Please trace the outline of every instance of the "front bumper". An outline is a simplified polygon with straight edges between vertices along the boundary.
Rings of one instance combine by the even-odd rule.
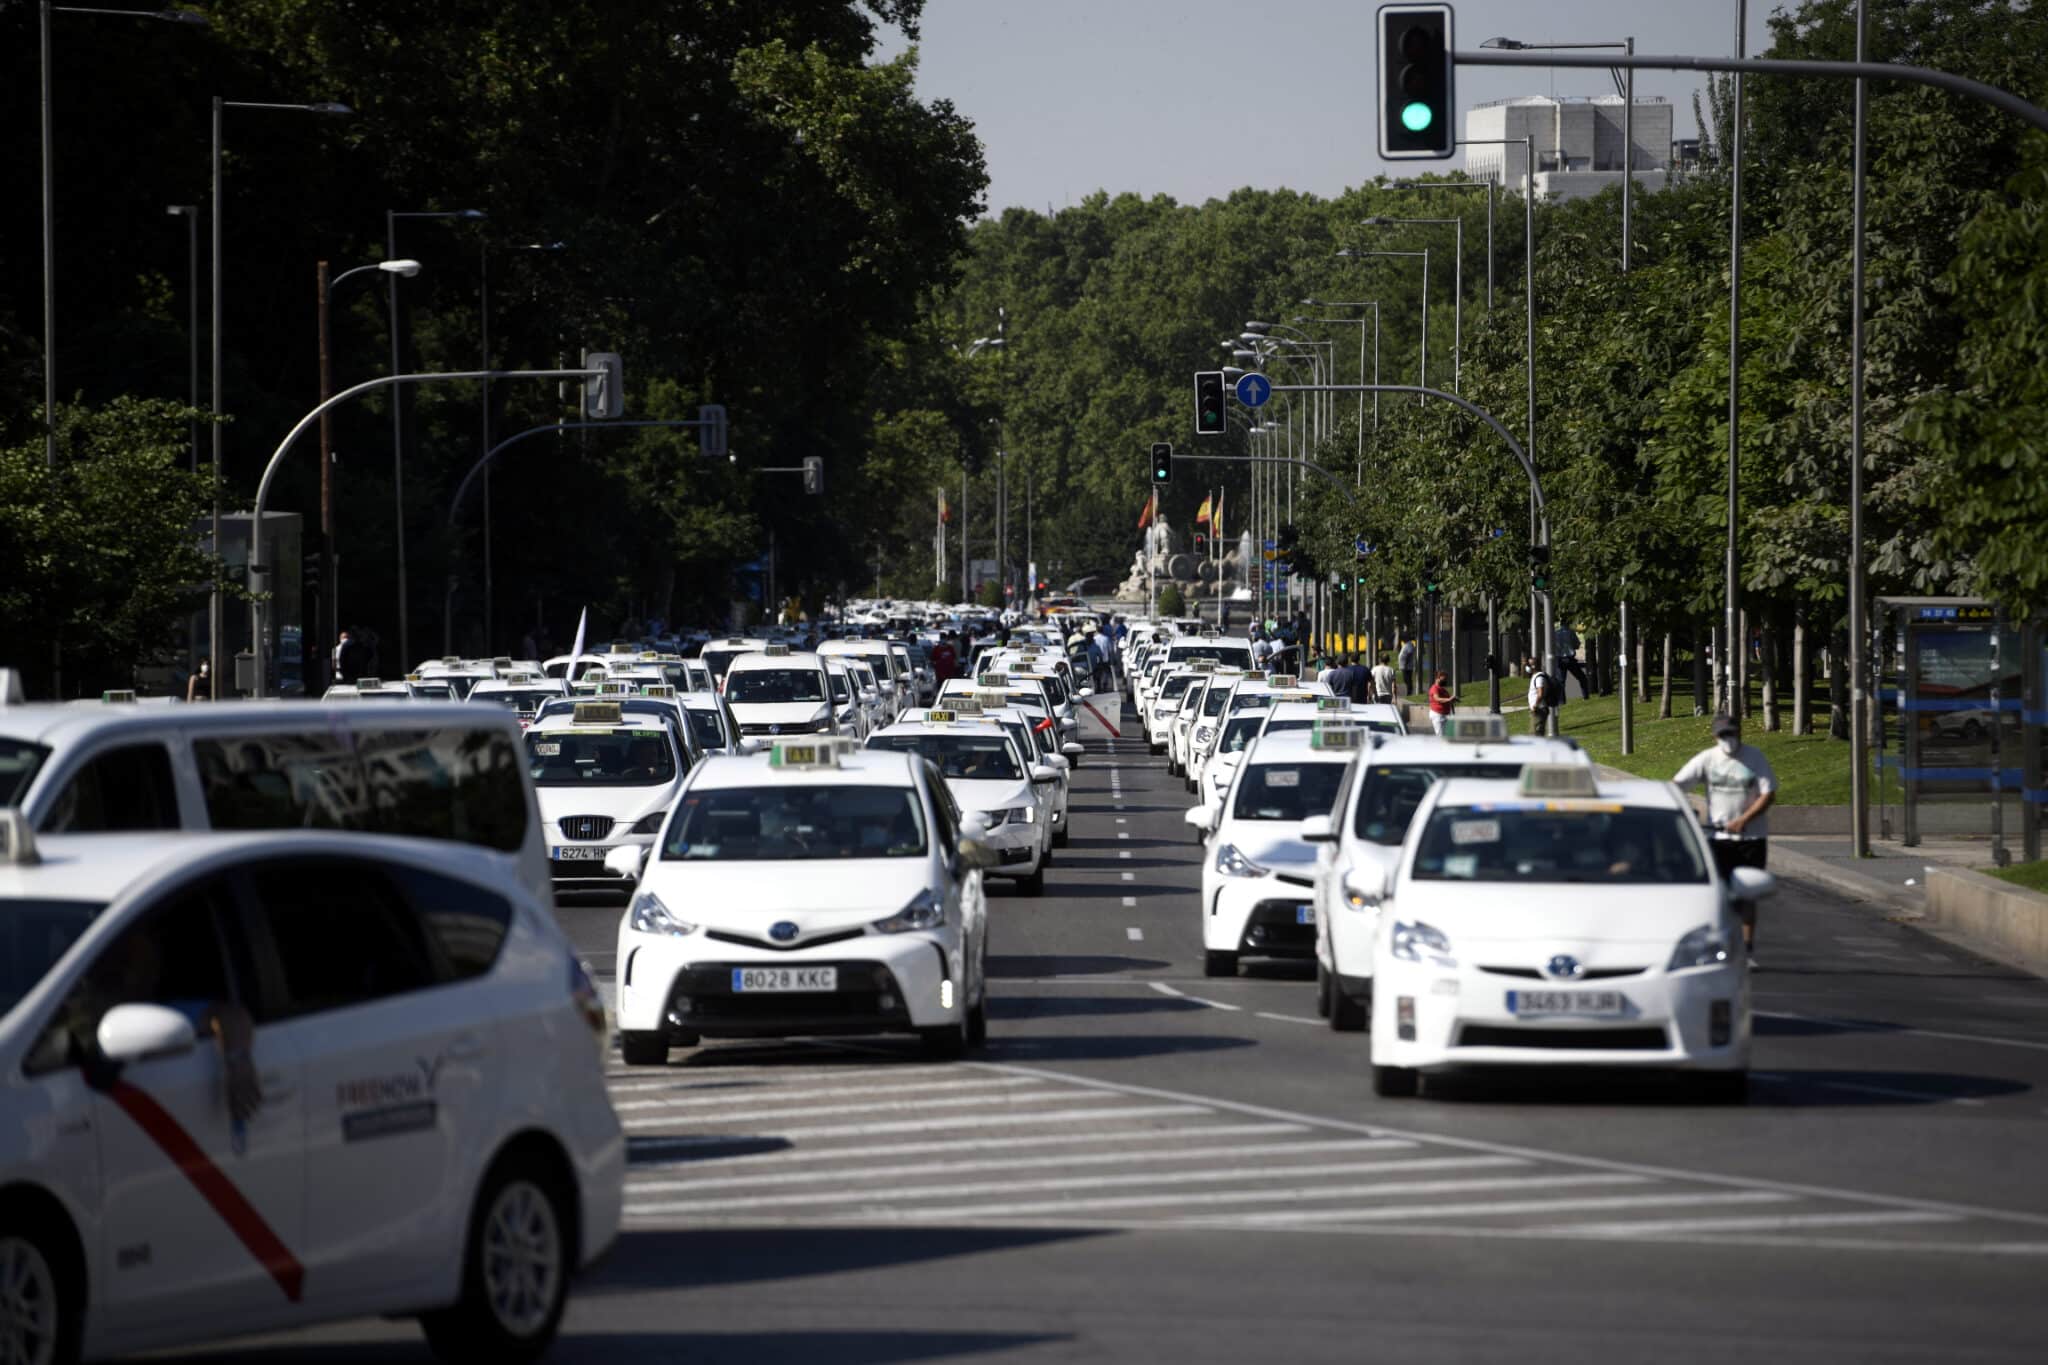
[[[1038,822],[1021,824],[1015,821],[1008,821],[982,836],[982,841],[998,853],[1000,860],[999,865],[985,870],[987,876],[1028,878],[1036,872],[1042,863],[1045,841]]]
[[[1204,894],[1203,936],[1205,949],[1238,953],[1249,956],[1307,960],[1313,957],[1315,944],[1312,885],[1292,883],[1271,872],[1259,877],[1227,877],[1213,869],[1213,851],[1205,851]]]
[[[1461,964],[1454,969],[1394,960],[1381,953],[1373,983],[1372,1056],[1374,1064],[1429,1071],[1464,1066],[1564,1065],[1661,1069],[1731,1070],[1747,1068],[1752,1030],[1748,967],[1743,962],[1671,972],[1655,967],[1625,975],[1561,982],[1503,971],[1533,972],[1527,968],[1490,969]],[[1570,1014],[1519,1014],[1509,1007],[1510,993],[1556,990],[1574,993],[1617,991],[1626,1007],[1613,1017]]]
[[[628,827],[621,824],[602,840],[574,841],[561,839],[558,829],[550,832],[548,849],[550,878],[557,892],[630,890],[636,879],[621,877],[606,867],[603,858],[610,849],[623,846],[636,846],[651,849],[658,836],[654,834],[634,834],[621,832]],[[557,851],[563,848],[596,850],[596,858],[562,859],[557,857]]]
[[[846,938],[827,935],[817,946],[783,951],[713,938],[714,929],[680,937],[639,934],[627,928],[620,934],[617,1018],[621,1030],[736,1038],[905,1032],[959,1022],[966,1004],[966,986],[956,934],[861,934]],[[746,968],[800,968],[835,967],[838,987],[831,991],[751,993],[734,990],[734,972]]]

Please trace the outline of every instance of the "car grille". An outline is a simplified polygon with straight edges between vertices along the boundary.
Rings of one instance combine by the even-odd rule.
[[[613,818],[595,815],[578,815],[564,818],[559,822],[564,838],[577,841],[591,841],[603,839],[610,833],[615,823]]]
[[[775,951],[790,951],[846,941],[864,936],[865,931],[861,927],[820,934],[803,940],[784,943],[765,938],[715,930],[707,931],[706,937],[716,941]]]
[[[1613,968],[1588,968],[1577,977],[1557,979],[1573,982],[1581,982],[1612,979],[1639,975],[1647,971],[1648,967],[1617,967]],[[1548,980],[1546,974],[1536,968],[1493,965],[1481,965],[1480,970],[1490,974],[1528,980]]]
[[[1256,904],[1248,918],[1242,951],[1287,956],[1305,956],[1313,952],[1315,941],[1315,925],[1298,923],[1297,908],[1302,900],[1264,900]]]
[[[1665,1029],[1658,1027],[1600,1028],[1529,1028],[1493,1025],[1466,1025],[1459,1031],[1458,1046],[1593,1051],[1633,1050],[1642,1051],[1667,1051],[1669,1044]]]

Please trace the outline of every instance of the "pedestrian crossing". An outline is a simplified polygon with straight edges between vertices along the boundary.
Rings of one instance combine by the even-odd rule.
[[[877,1050],[800,1044],[708,1047],[665,1069],[613,1067],[607,1081],[630,1143],[625,1210],[630,1226],[1060,1226],[1119,1229],[1190,1228],[1365,1234],[1795,1245],[1804,1247],[2048,1255],[2048,1218],[1628,1165],[1304,1115],[1005,1064],[878,1060]]]

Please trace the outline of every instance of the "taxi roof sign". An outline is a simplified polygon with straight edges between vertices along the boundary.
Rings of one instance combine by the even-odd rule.
[[[673,699],[676,695],[676,690],[673,684],[646,684],[641,687],[641,696],[659,699]]]
[[[1599,793],[1593,769],[1589,765],[1573,764],[1530,763],[1522,767],[1518,787],[1520,796],[1535,798],[1566,797],[1597,797]]]
[[[597,683],[595,690],[597,696],[627,696],[632,695],[634,689],[631,683],[623,681],[608,680]]]
[[[1007,673],[987,673],[976,676],[976,687],[995,688],[1001,688],[1009,686],[1009,677]]]
[[[925,724],[941,724],[950,723],[959,718],[959,712],[954,709],[941,709],[935,708],[927,711],[924,718]]]
[[[1274,673],[1269,676],[1268,681],[1272,686],[1280,688],[1291,688],[1299,685],[1299,676],[1295,674]]]
[[[839,737],[772,740],[768,757],[768,766],[773,769],[815,769],[836,767],[841,756],[849,746]]]
[[[1504,742],[1510,737],[1506,719],[1503,715],[1486,714],[1467,716],[1446,716],[1443,721],[1441,737],[1449,742],[1470,743]]]
[[[24,812],[14,807],[0,807],[0,865],[29,866],[40,862],[31,826]]]
[[[1355,750],[1362,747],[1366,730],[1356,723],[1318,721],[1311,726],[1310,747],[1316,750]]]
[[[382,680],[378,678],[359,678],[355,684],[359,692],[380,690],[384,687]]]
[[[102,703],[133,703],[137,701],[137,693],[132,689],[111,689],[103,691],[101,699]]]
[[[572,722],[577,725],[619,725],[623,719],[622,708],[618,702],[577,702],[573,706]]]
[[[1339,712],[1348,711],[1352,705],[1349,697],[1319,695],[1315,697],[1316,709],[1320,712]]]
[[[418,672],[413,672],[405,675],[405,680],[409,683],[418,683],[424,681],[424,676]]]
[[[774,657],[787,657],[791,652],[789,644],[785,641],[775,641],[767,644],[762,651],[765,656]]]

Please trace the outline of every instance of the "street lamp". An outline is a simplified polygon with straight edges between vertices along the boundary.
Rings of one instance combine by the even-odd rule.
[[[1495,249],[1494,242],[1495,203],[1499,187],[1495,180],[1464,180],[1460,181],[1398,181],[1382,187],[1387,190],[1402,191],[1449,189],[1485,189],[1487,193],[1487,230],[1486,234],[1487,286],[1486,306],[1490,313],[1494,302]]]
[[[1428,284],[1429,249],[1418,251],[1371,251],[1352,248],[1341,248],[1335,254],[1338,258],[1359,259],[1374,257],[1420,257],[1423,263],[1422,282],[1421,336],[1418,383],[1427,386],[1427,348],[1429,315]]]
[[[294,103],[229,101],[217,96],[212,99],[210,148],[211,214],[211,259],[212,499],[212,529],[213,581],[209,605],[209,650],[212,699],[219,700],[222,683],[221,631],[223,627],[221,517],[223,414],[223,277],[222,256],[224,211],[222,114],[226,108],[345,116],[354,112],[348,106],[335,102]],[[262,529],[252,521],[250,532],[252,555]],[[251,640],[252,656],[260,663],[261,652]]]
[[[399,643],[402,668],[410,668],[409,607],[403,487],[403,388],[394,388],[391,399],[395,516],[396,567],[399,601]],[[483,221],[487,216],[482,210],[466,209],[455,211],[405,211],[387,210],[387,257],[396,258],[395,225],[398,219],[421,219]],[[392,375],[402,373],[401,344],[396,274],[389,276],[387,289],[390,318],[390,362]]]
[[[53,114],[51,16],[56,13],[125,17],[200,27],[210,26],[206,15],[180,10],[141,11],[53,5],[47,0],[39,0],[40,153],[41,169],[44,338],[44,416],[46,465],[54,469],[55,455],[54,415],[56,403],[54,324],[55,307]]]
[[[1623,102],[1623,124],[1624,160],[1622,190],[1622,273],[1628,273],[1631,261],[1632,190],[1635,153],[1632,124],[1633,102],[1633,65],[1611,73]],[[1572,43],[1528,43],[1504,37],[1493,37],[1481,43],[1482,48],[1519,51],[1621,49],[1631,58],[1634,53],[1634,39],[1632,35],[1620,41]],[[1529,168],[1533,194],[1533,163]]]
[[[1394,218],[1376,215],[1360,220],[1360,225],[1380,227],[1406,225],[1454,225],[1454,375],[1452,388],[1454,392],[1461,392],[1462,310],[1462,218]],[[1425,315],[1427,310],[1426,279],[1425,275]]]
[[[997,444],[998,478],[994,517],[995,527],[994,537],[999,587],[1008,588],[1006,555],[1007,542],[1006,432],[1007,401],[1003,411],[996,420],[998,428]],[[966,354],[971,359],[985,349],[1005,352],[1004,382],[1007,400],[1007,312],[1005,306],[999,306],[997,335],[977,338],[970,346]],[[968,574],[968,555],[965,505],[965,477],[963,473],[962,549],[964,582]]]
[[[1372,308],[1372,384],[1380,384],[1379,360],[1380,344],[1380,305],[1378,301],[1328,301],[1309,296],[1300,301],[1305,306],[1343,308]],[[1295,322],[1352,325],[1360,327],[1360,383],[1365,384],[1365,318],[1318,318],[1296,317]],[[1358,429],[1357,458],[1359,462],[1358,480],[1362,482],[1362,470],[1364,394],[1357,395],[1357,425]],[[1376,391],[1373,396],[1374,428],[1378,429],[1380,416],[1380,396]]]
[[[198,225],[199,213],[197,205],[170,205],[165,208],[166,215],[185,218],[188,240],[188,388],[190,460],[191,472],[197,474],[199,459],[199,429],[197,415],[199,404],[198,249]]]

